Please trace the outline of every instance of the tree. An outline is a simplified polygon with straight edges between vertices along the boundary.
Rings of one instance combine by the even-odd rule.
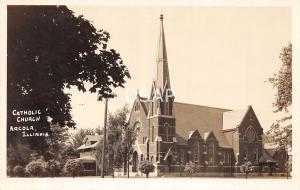
[[[113,163],[114,167],[118,168],[122,167],[122,165],[126,159],[125,160],[126,155],[127,141],[125,140],[130,140],[125,137],[127,137],[126,130],[127,122],[126,124],[128,113],[129,115],[129,110],[128,105],[126,105],[120,109],[115,111],[115,113],[109,113],[108,118],[108,124],[107,129],[108,127],[107,138],[107,153],[113,156]]]
[[[96,134],[96,130],[94,129],[86,128],[88,129],[80,129],[78,130],[74,133],[70,133],[69,137],[70,139],[70,141],[75,150],[83,144],[83,139],[88,135],[94,135]]]
[[[109,168],[110,170],[116,168],[121,168],[123,165],[126,172],[128,163],[128,159],[133,152],[133,144],[136,138],[136,133],[132,128],[128,128],[127,119],[129,112],[128,104],[117,110],[113,113],[108,113],[107,132],[107,142],[105,152],[106,153],[105,158],[110,160],[110,163],[114,163],[110,166],[114,168]],[[97,157],[100,164],[101,160],[103,141],[101,141],[96,148],[97,150]]]
[[[140,165],[139,169],[142,173],[146,174],[147,179],[149,177],[149,173],[154,172],[155,166],[150,161],[146,160],[145,160],[141,162]]]
[[[290,107],[292,104],[292,44],[290,43],[285,47],[283,47],[279,57],[281,60],[282,64],[278,73],[275,73],[274,76],[269,79],[270,82],[276,90],[275,101],[273,104],[274,108],[274,112],[280,112],[284,111],[286,114],[286,116],[272,124],[271,129],[266,134],[271,138],[274,143],[278,144],[279,148],[277,149],[287,151],[291,148],[292,144],[292,125],[291,123],[292,115],[290,112]]]
[[[77,17],[65,6],[8,6],[7,17],[8,21],[7,38],[7,59],[8,63],[7,72],[7,91],[8,111],[10,112],[14,109],[42,109],[43,115],[43,124],[40,130],[49,131],[50,126],[49,121],[60,126],[75,127],[75,123],[72,119],[70,112],[71,108],[70,99],[70,94],[65,93],[65,89],[73,86],[77,87],[79,91],[86,92],[97,93],[99,101],[105,98],[111,98],[115,96],[112,89],[118,87],[124,87],[125,79],[131,77],[119,54],[113,49],[108,49],[107,47],[110,34],[102,29],[98,30],[87,20],[81,15]],[[46,151],[48,147],[44,147],[41,138],[28,138],[31,147],[40,150]],[[15,138],[20,138],[20,135],[10,134],[8,138],[9,143],[13,143]],[[13,118],[8,114],[8,123],[13,123]],[[87,89],[85,83],[89,83],[92,85]]]
[[[50,127],[51,133],[51,138],[47,138],[46,141],[46,143],[48,147],[48,151],[44,154],[45,160],[61,160],[63,155],[61,154],[65,151],[67,144],[67,142],[69,137],[68,133],[68,129],[65,127],[61,127],[58,125],[51,124],[51,129]]]
[[[81,164],[79,160],[75,159],[69,159],[64,166],[64,171],[69,174],[73,177],[80,175],[83,170],[83,166]]]

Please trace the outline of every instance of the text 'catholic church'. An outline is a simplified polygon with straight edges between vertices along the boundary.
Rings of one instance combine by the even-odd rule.
[[[155,166],[155,175],[159,175],[169,173],[182,171],[182,167],[187,163],[192,162],[200,167],[200,171],[207,172],[212,172],[219,171],[221,165],[223,172],[234,173],[234,167],[242,164],[246,161],[250,161],[252,164],[257,165],[260,171],[267,167],[274,171],[284,171],[285,156],[267,147],[265,141],[265,136],[261,126],[252,107],[250,106],[243,110],[234,111],[232,110],[175,102],[171,92],[171,80],[169,76],[168,63],[163,22],[163,17],[161,14],[160,21],[160,31],[158,51],[156,61],[156,74],[152,84],[151,94],[149,98],[142,97],[138,94],[133,105],[129,118],[129,126],[134,128],[138,135],[132,156],[130,172],[138,172],[139,164],[144,160],[150,160]]]

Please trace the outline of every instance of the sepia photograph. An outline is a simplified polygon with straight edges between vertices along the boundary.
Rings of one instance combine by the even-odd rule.
[[[5,170],[2,170],[7,179],[79,179],[100,181],[106,178],[115,181],[128,179],[159,180],[198,180],[205,179],[226,180],[261,181],[268,180],[293,181],[294,177],[292,138],[293,121],[292,84],[293,9],[289,6],[201,6],[143,5],[67,4],[11,4],[5,6],[7,18],[6,38],[6,77],[5,92],[5,111],[6,128],[5,133]]]

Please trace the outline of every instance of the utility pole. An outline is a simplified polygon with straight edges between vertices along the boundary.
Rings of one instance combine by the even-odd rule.
[[[127,125],[127,176],[129,179],[129,147],[130,149],[129,144],[130,136],[129,125]]]
[[[103,139],[102,154],[101,173],[101,177],[104,178],[104,169],[105,159],[105,155],[106,139],[106,133],[107,117],[107,109],[108,99],[105,99],[105,108],[104,123],[104,128]]]

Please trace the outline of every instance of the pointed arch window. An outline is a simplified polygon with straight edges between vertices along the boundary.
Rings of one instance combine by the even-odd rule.
[[[138,136],[140,132],[141,126],[140,122],[136,122],[133,128],[137,136]]]
[[[249,126],[246,131],[245,137],[246,135],[246,140],[249,142],[254,142],[256,139],[256,133],[253,127],[251,126]]]
[[[166,135],[166,140],[168,143],[169,139],[169,124],[167,123],[164,124]]]

